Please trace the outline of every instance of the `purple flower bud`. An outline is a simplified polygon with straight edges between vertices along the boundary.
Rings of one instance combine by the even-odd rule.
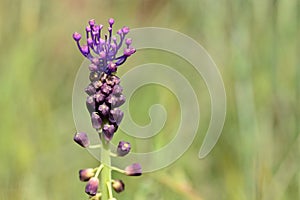
[[[122,93],[123,89],[120,85],[116,85],[113,87],[112,94],[115,95],[120,95]]]
[[[101,28],[97,25],[93,26],[92,30],[93,28],[93,33],[94,35],[98,34],[98,33],[100,29]]]
[[[85,55],[89,54],[89,47],[87,45],[83,45],[81,48],[83,54]]]
[[[96,111],[95,104],[95,102],[93,96],[88,96],[86,101],[86,105],[89,112],[91,113]]]
[[[121,141],[120,141],[117,148],[117,155],[119,156],[123,156],[127,155],[130,151],[131,150],[131,146],[129,142]]]
[[[123,29],[119,29],[117,32],[118,35],[121,35],[123,33],[122,30]]]
[[[89,70],[95,72],[98,70],[98,66],[94,64],[90,64],[89,66]]]
[[[73,139],[76,143],[85,148],[89,146],[90,144],[90,142],[86,133],[82,132],[77,133],[75,134]]]
[[[108,21],[109,24],[112,25],[113,25],[115,21],[114,20],[113,18],[110,18]]]
[[[109,94],[110,93],[112,89],[111,86],[110,86],[106,83],[104,83],[101,87],[101,91],[106,94]]]
[[[125,34],[129,33],[130,30],[129,27],[124,26],[122,29],[122,32]]]
[[[100,77],[100,74],[97,72],[91,72],[89,78],[91,82],[98,81]]]
[[[96,81],[95,81],[92,83],[95,88],[95,89],[99,89],[102,85],[102,82],[98,80]]]
[[[103,131],[104,136],[107,141],[109,141],[113,138],[114,132],[115,134],[116,129],[114,125],[106,124],[103,126],[102,132]]]
[[[96,20],[92,19],[90,21],[89,19],[89,24],[92,28],[95,24],[95,21]]]
[[[93,196],[95,196],[97,194],[99,183],[99,179],[96,177],[92,177],[88,182],[85,188],[85,192],[90,195]]]
[[[115,108],[111,110],[110,113],[109,119],[111,123],[117,123],[115,124],[119,125],[123,118],[124,113],[118,108]]]
[[[137,51],[133,48],[125,48],[123,54],[124,52],[124,55],[128,57],[129,56],[130,56],[136,52]]]
[[[107,101],[111,106],[111,108],[115,108],[120,106],[124,104],[126,100],[125,96],[121,94],[119,97],[118,97],[114,95],[110,95],[107,97]]]
[[[81,34],[77,33],[79,32],[74,32],[76,33],[73,33],[73,38],[75,41],[79,41],[81,38]]]
[[[106,53],[103,51],[102,50],[99,54],[100,58],[102,58],[102,59],[106,57]],[[101,41],[101,40],[100,39],[100,41]]]
[[[94,169],[90,168],[86,168],[88,169],[83,169],[79,171],[79,175],[80,181],[84,181],[83,182],[87,181],[95,175]]]
[[[120,82],[120,78],[116,76],[112,76],[112,78],[114,82],[115,85],[118,85]]]
[[[98,109],[99,111],[102,116],[107,116],[109,113],[110,108],[104,103],[102,104],[98,107]]]
[[[131,38],[127,38],[126,41],[126,45],[128,45],[128,46],[132,44],[132,39]]]
[[[125,185],[122,180],[113,180],[112,185],[113,189],[118,193],[120,193],[120,192],[124,191],[125,187]]]
[[[97,103],[103,102],[105,99],[105,95],[100,92],[97,92],[94,96],[95,99]]]
[[[117,67],[115,63],[111,62],[110,62],[107,67],[108,67],[108,70],[109,74],[117,71]]]
[[[125,174],[129,176],[138,176],[142,175],[142,169],[140,164],[139,163],[135,163],[131,165],[130,165],[125,168]]]
[[[100,62],[98,58],[93,58],[92,61],[93,64],[98,65]]]
[[[91,30],[90,26],[86,26],[86,31],[88,32],[92,31]]]
[[[92,46],[93,45],[93,41],[92,38],[88,38],[87,40],[87,44],[88,46]]]
[[[94,129],[100,129],[102,124],[102,120],[100,116],[95,112],[93,112],[91,117],[92,125]]]
[[[95,87],[91,84],[90,83],[86,89],[85,87],[85,91],[88,95],[92,95],[96,93],[96,91]]]

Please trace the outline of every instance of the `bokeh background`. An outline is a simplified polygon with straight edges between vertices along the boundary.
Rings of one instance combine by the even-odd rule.
[[[180,200],[184,199],[197,200],[300,199],[300,55],[300,0],[281,0],[222,0],[218,1],[198,0],[105,0],[100,1],[58,0],[47,1],[39,0],[0,0],[0,6],[0,130],[0,199],[48,200],[73,199],[88,199],[84,192],[84,184],[78,180],[78,169],[95,166],[97,162],[89,153],[73,143],[72,139],[75,128],[72,115],[71,98],[73,85],[76,73],[83,59],[76,48],[71,36],[74,31],[83,33],[85,25],[90,18],[95,18],[98,23],[105,23],[110,16],[116,19],[116,28],[126,25],[132,28],[151,26],[170,28],[189,35],[205,47],[218,66],[224,80],[227,94],[227,117],[222,135],[214,150],[204,160],[199,160],[197,156],[210,118],[210,102],[206,87],[201,77],[194,77],[193,68],[174,55],[150,50],[136,53],[120,71],[120,75],[135,65],[151,62],[167,64],[181,71],[199,92],[201,111],[201,120],[197,138],[183,157],[165,169],[136,178],[115,175],[126,182],[126,192],[116,195],[117,199],[152,200]],[[155,103],[160,103],[165,106],[168,112],[168,120],[160,136],[151,140],[154,148],[158,148],[169,141],[179,119],[178,102],[168,89],[155,86],[146,86],[136,92],[131,102],[132,114],[136,122],[142,125],[149,123],[148,108]]]

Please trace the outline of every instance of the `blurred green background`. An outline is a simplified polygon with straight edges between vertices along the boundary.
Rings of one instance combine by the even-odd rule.
[[[0,104],[0,199],[46,200],[51,199],[88,199],[84,192],[84,184],[78,180],[78,170],[82,168],[96,166],[97,162],[90,154],[73,143],[72,139],[75,128],[72,115],[71,101],[72,89],[76,73],[83,59],[79,53],[71,37],[74,31],[83,32],[88,19],[95,18],[97,23],[105,23],[110,16],[116,18],[116,28],[126,25],[132,28],[148,26],[164,27],[174,29],[192,37],[206,48],[218,66],[224,80],[227,94],[227,117],[222,135],[214,150],[203,160],[196,159],[210,118],[209,96],[201,77],[194,87],[200,89],[201,117],[199,133],[191,148],[177,161],[166,169],[136,178],[115,175],[125,180],[126,188],[124,193],[117,195],[117,199],[152,200],[186,199],[197,200],[300,199],[300,55],[300,0],[281,1],[277,0],[223,0],[219,1],[197,0],[113,0],[91,1],[67,0],[63,1],[21,0],[0,0],[0,89],[1,93]],[[140,124],[149,122],[147,110],[154,103],[162,103],[169,112],[168,120],[164,131],[174,132],[174,122],[178,121],[177,102],[169,91],[163,88],[150,86],[138,90],[132,102],[136,107],[132,109],[133,117]],[[149,50],[136,53],[121,70],[121,74],[132,66],[149,62],[157,62],[177,66],[178,70],[183,70],[188,79],[194,79],[191,67],[185,61],[178,67],[180,63],[174,56]],[[158,147],[168,141],[172,135],[151,141]],[[138,99],[143,97],[150,100],[139,104]]]

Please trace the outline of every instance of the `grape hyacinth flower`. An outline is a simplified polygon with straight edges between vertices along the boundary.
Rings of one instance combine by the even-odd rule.
[[[91,126],[95,129],[99,136],[101,144],[91,146],[86,133],[76,133],[74,137],[74,141],[84,148],[94,148],[93,146],[101,147],[101,161],[99,167],[83,169],[79,171],[79,179],[84,182],[88,181],[84,191],[89,195],[89,199],[116,200],[113,196],[112,188],[118,193],[124,190],[125,186],[122,180],[112,180],[112,169],[129,176],[138,176],[142,174],[141,164],[135,163],[127,167],[123,170],[110,166],[111,162],[111,156],[117,156],[122,157],[128,155],[131,149],[130,143],[123,141],[119,142],[116,152],[111,152],[110,143],[116,133],[123,118],[124,113],[119,107],[125,103],[126,97],[122,94],[123,89],[120,85],[120,78],[115,75],[119,67],[136,51],[132,46],[132,39],[126,37],[130,30],[125,26],[117,31],[117,36],[113,36],[113,24],[116,22],[112,18],[108,20],[108,33],[103,35],[102,33],[104,26],[96,24],[94,19],[89,20],[88,25],[85,29],[86,41],[82,42],[82,35],[76,32],[72,35],[81,54],[90,61],[88,68],[90,72],[89,77],[90,82],[84,91],[87,95],[86,102],[87,111],[90,113]],[[122,52],[119,56],[119,54],[122,48]],[[100,175],[100,181],[98,178]]]

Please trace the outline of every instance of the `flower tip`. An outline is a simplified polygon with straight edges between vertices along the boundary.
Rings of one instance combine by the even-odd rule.
[[[83,147],[85,148],[89,146],[90,144],[90,142],[86,133],[82,132],[78,132],[80,133],[75,133],[73,140],[78,144]]]
[[[139,163],[135,163],[131,165],[130,165],[125,168],[125,174],[129,176],[138,176],[142,175],[142,169],[140,164]]]
[[[90,26],[86,26],[86,30],[87,32],[91,32],[91,30]]]
[[[95,19],[90,19],[92,20],[88,20],[90,21],[88,22],[90,26],[94,26],[95,24]]]
[[[74,32],[73,34],[73,38],[75,41],[79,41],[81,38],[81,34],[77,33],[79,32]]]
[[[92,177],[88,182],[85,188],[85,192],[90,195],[93,196],[95,196],[97,194],[99,183],[99,179],[96,177]]]
[[[129,27],[125,26],[122,28],[122,32],[125,34],[129,33],[130,30]]]
[[[108,21],[109,24],[112,25],[114,24],[115,20],[112,18],[111,17]]]
[[[127,38],[126,40],[126,44],[129,45],[133,44],[132,43],[132,39],[131,38]]]

